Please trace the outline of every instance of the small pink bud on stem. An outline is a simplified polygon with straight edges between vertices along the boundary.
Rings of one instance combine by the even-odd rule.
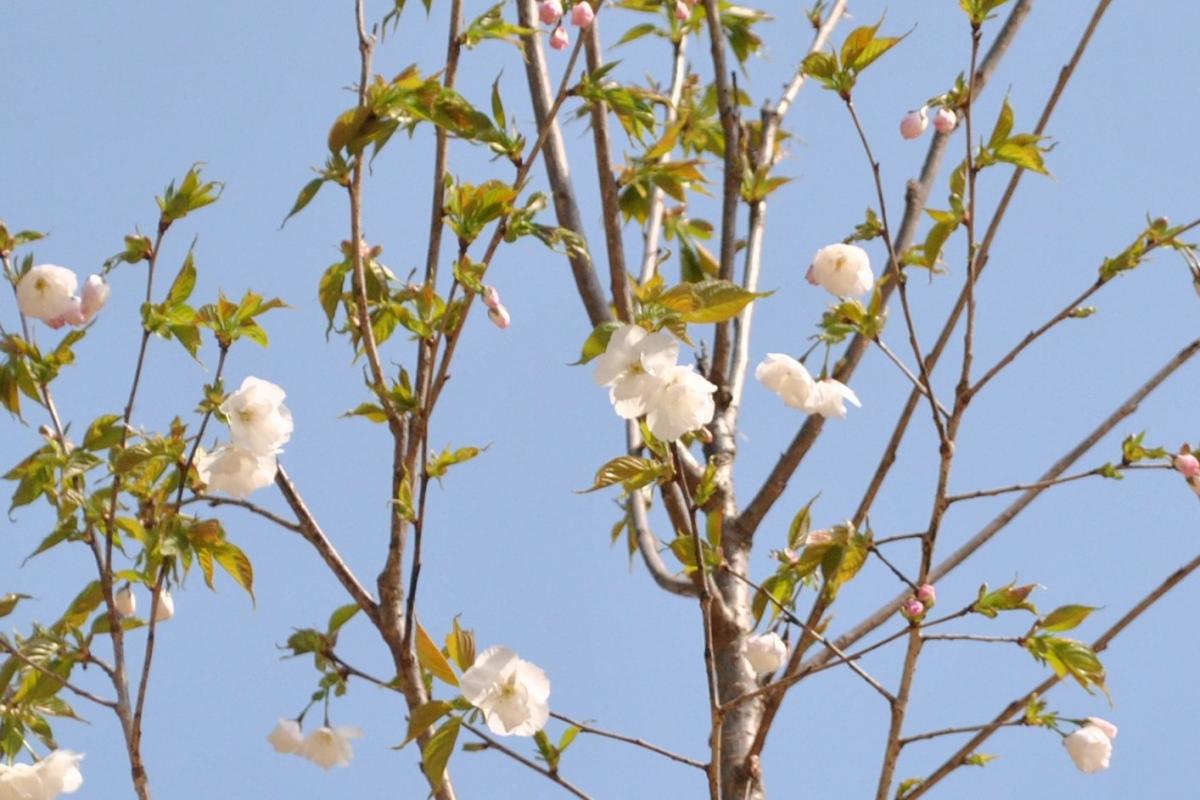
[[[907,140],[911,140],[919,137],[924,131],[928,124],[928,119],[926,115],[926,108],[922,107],[921,109],[908,112],[902,119],[900,123],[900,132],[902,137]]]
[[[571,9],[571,21],[574,26],[581,28],[586,28],[593,22],[595,14],[591,4],[586,0],[582,0]]]
[[[569,36],[564,27],[560,26],[555,29],[550,38],[550,47],[555,50],[560,51],[565,50],[568,46],[570,41]]]
[[[540,21],[544,24],[549,25],[555,24],[562,17],[563,9],[560,0],[545,0],[539,4],[538,11]]]
[[[942,134],[949,134],[956,128],[958,120],[954,111],[944,107],[938,109],[933,118],[933,124],[936,131]]]

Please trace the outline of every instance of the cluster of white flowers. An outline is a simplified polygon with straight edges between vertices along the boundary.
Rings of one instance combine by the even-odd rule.
[[[713,397],[716,387],[695,371],[692,365],[677,365],[679,350],[678,342],[668,334],[660,332],[650,333],[640,326],[625,324],[614,330],[604,353],[596,359],[594,379],[598,385],[609,387],[611,401],[617,414],[624,419],[635,419],[644,415],[650,431],[662,441],[673,441],[711,421],[715,410]]]
[[[111,290],[101,276],[93,274],[86,280],[81,297],[75,294],[78,287],[78,278],[72,270],[51,264],[33,266],[17,283],[17,296],[19,309],[25,316],[41,320],[56,330],[66,324],[81,326],[89,323],[106,303]]]
[[[196,467],[202,482],[212,491],[221,491],[242,500],[255,490],[270,485],[278,469],[276,457],[293,432],[293,421],[290,411],[283,403],[286,393],[276,384],[251,376],[245,379],[238,391],[229,396],[219,407],[230,425],[231,442],[218,448],[211,453],[197,453]]]
[[[84,781],[78,765],[84,756],[67,750],[54,750],[41,760],[33,764],[18,763],[9,765],[0,764],[0,800],[53,800],[62,794],[71,794],[79,789]]]
[[[834,416],[843,420],[847,414],[846,401],[860,408],[861,404],[853,390],[839,381],[829,378],[814,380],[802,363],[787,354],[770,353],[756,368],[755,377],[767,388],[779,395],[789,407],[795,408],[809,414],[818,414],[824,417]]]
[[[137,602],[131,586],[125,585],[114,597],[114,605],[118,613],[124,617],[132,617],[136,612]],[[163,622],[172,618],[175,613],[173,598],[168,590],[162,589],[159,595],[159,601],[155,616],[156,622]]]
[[[280,719],[266,739],[278,753],[298,755],[313,762],[327,770],[334,766],[348,766],[353,757],[353,751],[350,743],[351,739],[362,738],[363,732],[355,726],[319,727],[304,736],[299,721]]]
[[[1085,724],[1071,734],[1065,737],[1063,741],[1069,755],[1076,767],[1085,773],[1090,774],[1109,768],[1112,749],[1112,741],[1116,738],[1118,730],[1112,723],[1098,717],[1089,717],[1084,720]]]
[[[535,665],[520,658],[509,648],[496,646],[484,650],[460,679],[460,687],[464,698],[483,713],[488,727],[498,735],[533,736],[545,726],[549,717],[550,682],[544,671]]]

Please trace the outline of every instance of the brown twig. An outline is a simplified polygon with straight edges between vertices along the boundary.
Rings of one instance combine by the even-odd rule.
[[[577,728],[584,733],[623,742],[649,751],[665,757],[676,762],[702,770],[707,770],[707,764],[692,758],[681,755],[641,739],[598,728],[588,723],[578,721],[567,716],[556,712],[551,712],[550,716]]]

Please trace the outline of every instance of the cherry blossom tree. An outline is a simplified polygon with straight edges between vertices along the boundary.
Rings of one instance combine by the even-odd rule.
[[[846,0],[819,1],[807,12],[812,40],[786,51],[796,70],[779,97],[748,81],[771,15],[719,0],[514,0],[469,16],[464,0],[450,0],[445,62],[378,75],[373,58],[397,26],[426,24],[401,0],[376,8],[357,0],[345,10],[359,49],[353,104],[331,122],[324,151],[283,221],[298,226],[317,193],[338,193],[345,204],[345,236],[315,289],[331,335],[346,344],[365,381],[361,402],[346,415],[376,426],[392,447],[387,527],[365,532],[386,547],[373,581],[354,571],[338,552],[336,525],[316,517],[283,462],[302,439],[281,387],[236,366],[245,347],[266,346],[272,313],[313,293],[272,299],[253,291],[194,300],[198,268],[192,248],[177,268],[160,257],[178,222],[219,201],[224,185],[196,163],[156,196],[157,213],[82,285],[75,270],[37,260],[41,232],[0,224],[0,258],[14,301],[0,311],[0,396],[23,456],[7,470],[15,519],[33,503],[49,507],[54,527],[29,536],[33,555],[68,547],[95,567],[84,587],[37,587],[39,599],[66,608],[54,621],[0,634],[0,798],[54,798],[83,784],[79,753],[58,746],[79,703],[112,712],[138,800],[152,797],[142,738],[159,626],[173,619],[178,588],[195,572],[211,589],[222,572],[253,597],[255,567],[230,534],[248,513],[303,539],[344,590],[324,625],[293,630],[285,650],[316,668],[316,688],[300,691],[296,716],[284,712],[262,746],[328,768],[350,766],[359,729],[338,719],[338,699],[360,683],[382,688],[394,700],[402,757],[418,762],[432,797],[453,800],[456,769],[488,769],[455,754],[480,749],[517,762],[576,798],[590,795],[569,776],[580,736],[613,739],[700,775],[712,800],[768,797],[770,770],[762,755],[784,701],[822,671],[848,672],[887,709],[875,799],[924,797],[955,771],[993,758],[979,749],[1001,728],[1020,727],[1057,745],[1084,774],[1108,768],[1118,728],[1106,718],[1060,714],[1047,693],[1073,681],[1100,710],[1108,690],[1101,655],[1124,629],[1200,566],[1200,556],[1169,573],[1129,610],[1072,603],[1039,609],[1038,585],[979,575],[979,592],[958,598],[936,587],[1053,486],[1147,471],[1200,494],[1200,464],[1188,445],[1169,447],[1132,432],[1096,465],[1076,465],[1200,350],[1191,340],[1046,470],[1029,482],[963,492],[951,491],[963,420],[992,381],[1056,330],[1093,315],[1092,299],[1162,250],[1182,259],[1200,287],[1200,254],[1185,238],[1198,225],[1151,216],[1053,316],[985,362],[977,345],[978,286],[1019,186],[1051,173],[1051,119],[1112,0],[1101,0],[1064,56],[1044,107],[1029,112],[1004,99],[995,118],[983,119],[978,102],[1026,20],[1033,0],[960,0],[935,11],[961,17],[965,58],[958,76],[920,76],[941,91],[895,110],[899,129],[867,130],[856,94],[908,35],[849,15]],[[619,517],[585,523],[626,546],[667,601],[693,605],[708,724],[690,756],[559,712],[547,671],[503,644],[508,630],[472,631],[464,621],[423,616],[422,547],[430,527],[430,489],[487,446],[437,447],[430,425],[454,426],[442,407],[467,325],[517,325],[492,270],[517,240],[533,240],[567,266],[591,333],[580,338],[576,375],[610,397],[612,440],[586,490],[613,494]],[[862,145],[856,169],[873,181],[866,212],[793,264],[765,264],[767,221],[772,195],[787,184],[787,119],[805,87],[837,97],[844,116],[827,120]],[[1046,679],[1016,697],[996,696],[996,715],[935,730],[913,730],[908,709],[929,643],[980,643],[1019,650],[1046,668]],[[364,232],[364,183],[415,129],[434,131],[433,177],[423,268],[403,276],[385,265],[386,231],[375,241]],[[852,426],[857,408],[888,402],[900,411],[856,508],[825,508],[815,487],[796,500],[786,529],[763,525],[831,420]],[[121,411],[70,421],[57,411],[55,379],[85,352],[112,291],[128,291],[142,282],[140,318],[121,322],[136,335],[136,364]],[[931,429],[937,456],[925,528],[905,533],[871,510],[896,460],[911,429]],[[750,376],[787,407],[796,429],[759,485],[735,479],[741,413]],[[830,302],[801,347],[751,338],[756,307],[776,301],[763,280],[771,271],[799,270]],[[215,358],[215,371],[164,431],[139,420],[138,405],[153,388],[146,352],[174,340],[193,358]],[[489,98],[468,97],[455,86],[471,50],[487,42],[525,75],[527,99],[496,79]],[[873,559],[885,567],[896,595],[850,626],[830,624],[840,597],[868,589],[859,572]],[[899,195],[872,144],[893,136],[929,142],[923,167]],[[975,499],[1012,495],[1012,502],[970,538],[946,542],[947,511]],[[951,282],[959,292],[932,342],[911,298],[925,281]],[[605,44],[651,50],[668,68],[643,83],[617,81]],[[569,161],[562,125],[571,113],[587,121],[598,182],[588,186]],[[855,372],[875,352],[906,380],[907,397],[882,397]],[[943,762],[927,774],[909,776],[904,748],[930,739],[946,748]],[[369,629],[390,657],[380,666],[338,640],[348,624]],[[577,197],[597,195],[603,246],[593,246]],[[478,175],[457,174],[452,156],[473,149],[495,157]],[[30,604],[32,591],[0,595],[0,618]],[[877,679],[867,664],[882,657],[900,664],[896,681]],[[1090,642],[1069,635],[1093,616],[1107,627]],[[994,209],[978,201],[983,183],[1002,188]],[[289,514],[260,500],[275,494]],[[527,102],[534,125],[517,122]],[[711,207],[716,223],[692,214]],[[127,633],[145,631],[140,650]]]

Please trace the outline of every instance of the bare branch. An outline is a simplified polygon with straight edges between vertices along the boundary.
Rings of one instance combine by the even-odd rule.
[[[541,148],[543,154],[559,225],[584,238],[584,229],[575,195],[561,130],[555,117],[566,92],[560,90],[556,101],[550,93],[549,73],[540,36],[523,36],[525,67],[536,122],[545,146],[536,144],[525,164],[529,166]],[[577,288],[593,327],[610,318],[608,304],[590,259],[580,254],[568,253],[569,259]],[[538,24],[535,0],[518,0],[519,25],[536,28]],[[564,73],[564,85],[574,66],[583,43],[583,37],[576,45]]]
[[[643,236],[644,246],[643,256],[639,280],[644,283],[651,279],[657,270],[659,241],[665,204],[665,194],[661,188],[654,186],[651,191],[650,209]],[[683,33],[679,40],[673,43],[672,75],[664,124],[667,128],[677,120],[678,109],[687,72],[686,52],[688,37]],[[669,161],[668,154],[663,156],[662,161]]]
[[[888,358],[894,364],[898,367],[914,386],[915,390],[925,396],[930,398],[930,393],[921,381],[909,368],[878,336],[872,340]],[[943,404],[934,397],[933,401],[937,410],[944,418],[950,416],[950,412],[945,408]]]
[[[708,769],[708,765],[695,759],[675,753],[641,739],[609,731],[595,727],[588,723],[578,721],[557,712],[551,712],[550,716],[561,721],[578,728],[581,732],[626,743],[652,752],[682,764],[696,768],[704,771]]]
[[[1042,477],[1041,484],[1056,479],[1122,421],[1132,415],[1145,398],[1200,351],[1200,338],[1189,344],[1173,357],[1081,441],[1053,464]],[[1046,486],[1036,486],[1027,490],[974,536],[930,571],[929,580],[938,581],[962,563],[1007,525],[1045,490]],[[858,641],[889,619],[909,594],[905,593],[897,596],[870,615],[851,630],[837,639],[835,644],[844,649]],[[814,658],[806,669],[825,664],[829,659],[822,655]]]
[[[1052,675],[1037,686],[1009,704],[989,723],[980,727],[979,732],[936,769],[907,796],[906,800],[917,800],[953,771],[964,764],[971,754],[1000,728],[1010,724],[1009,720],[1022,711],[1032,697],[1042,695],[1060,682],[1060,677]],[[1200,567],[1200,554],[1189,562],[1173,572],[1092,643],[1092,650],[1097,653],[1103,652],[1122,631],[1176,586]]]
[[[727,66],[725,34],[720,21],[720,6],[718,0],[704,0],[719,115],[724,138],[723,182],[721,200],[721,234],[718,279],[733,280],[737,245],[737,214],[742,176],[740,145],[740,125],[737,102]],[[710,371],[707,378],[722,389],[726,380],[730,356],[730,324],[727,320],[716,325]]]
[[[606,248],[609,263],[610,283],[613,303],[618,317],[622,322],[630,322],[633,316],[631,295],[629,290],[621,228],[621,212],[619,206],[618,188],[613,170],[609,131],[608,108],[603,102],[592,103],[590,110]],[[595,72],[604,65],[598,19],[593,21],[583,33],[589,71]]]
[[[541,766],[504,745],[496,739],[486,734],[482,730],[464,721],[461,726],[483,741],[489,749],[494,749],[554,782],[574,796],[583,800],[591,800],[590,796],[560,776],[556,771],[552,771]]]
[[[351,597],[371,620],[378,625],[379,621],[379,611],[375,600],[359,581],[337,551],[307,507],[281,463],[275,478],[276,485],[299,520],[299,532],[315,549]]]

